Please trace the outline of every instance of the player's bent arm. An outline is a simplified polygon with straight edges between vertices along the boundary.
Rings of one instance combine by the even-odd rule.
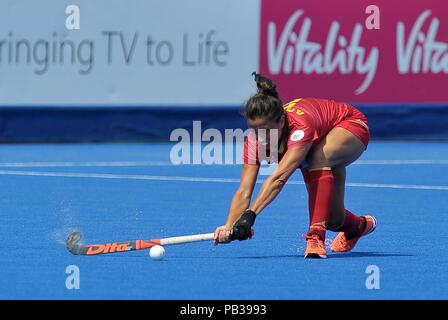
[[[232,199],[225,227],[229,231],[241,215],[243,211],[249,207],[251,197],[253,192],[257,177],[259,169],[259,165],[251,165],[243,164],[241,175],[239,188],[235,193]]]
[[[250,207],[250,210],[254,211],[257,215],[271,202],[272,202],[279,193],[288,179],[304,160],[308,152],[311,147],[312,143],[310,143],[303,146],[299,146],[289,149],[279,163],[277,168],[274,172],[265,182],[262,186],[254,202]]]

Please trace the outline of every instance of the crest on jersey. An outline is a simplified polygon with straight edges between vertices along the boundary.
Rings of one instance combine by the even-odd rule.
[[[294,131],[291,135],[290,140],[294,142],[302,140],[305,134],[303,130],[298,130]]]

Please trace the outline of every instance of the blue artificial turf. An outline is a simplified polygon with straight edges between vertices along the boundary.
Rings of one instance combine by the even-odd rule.
[[[0,204],[0,299],[325,299],[448,299],[448,237],[445,227],[448,222],[448,144],[415,142],[372,142],[360,160],[430,160],[434,163],[403,164],[383,163],[352,164],[348,169],[346,196],[346,207],[358,214],[374,214],[379,222],[378,230],[360,241],[353,252],[345,254],[333,254],[329,252],[327,260],[303,260],[305,241],[299,236],[307,231],[308,217],[306,191],[299,173],[295,174],[279,196],[259,217],[255,226],[256,234],[252,240],[214,247],[206,242],[167,247],[164,261],[151,261],[147,250],[98,256],[73,256],[65,249],[64,240],[70,230],[80,229],[88,243],[155,238],[209,232],[225,222],[229,204],[240,174],[240,166],[169,165],[170,144],[13,145],[4,145],[0,154],[1,197]],[[67,275],[65,271],[70,264],[80,268],[80,290],[68,290],[65,285]],[[368,290],[365,285],[368,265],[377,265],[380,271],[380,290]],[[118,166],[115,161],[146,162]],[[77,162],[56,165],[48,162]],[[336,234],[328,233],[330,239]],[[74,178],[73,173],[82,174]]]

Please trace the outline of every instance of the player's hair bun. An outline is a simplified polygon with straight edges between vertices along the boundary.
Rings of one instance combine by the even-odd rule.
[[[258,92],[265,95],[272,96],[276,98],[280,98],[276,89],[276,85],[268,78],[258,73],[254,72],[252,74],[257,85],[258,91]]]
[[[253,72],[252,75],[257,84],[258,93],[254,95],[246,102],[244,110],[244,115],[246,119],[255,119],[259,117],[269,119],[267,120],[278,122],[284,113],[283,106],[278,93],[276,89],[276,85],[268,78],[263,76],[259,73]]]

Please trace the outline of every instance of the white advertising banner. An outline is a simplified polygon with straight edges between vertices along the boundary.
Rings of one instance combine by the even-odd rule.
[[[33,1],[13,0],[1,0],[0,5],[0,106],[44,105],[55,106],[135,105],[212,106],[240,105],[255,89],[250,74],[258,68],[260,9],[259,0],[159,0],[78,0],[74,1],[56,0]]]

